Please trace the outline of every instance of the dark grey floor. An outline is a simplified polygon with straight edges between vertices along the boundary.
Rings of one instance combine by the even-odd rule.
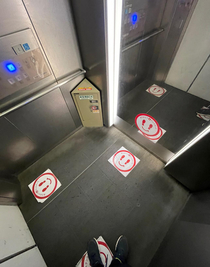
[[[74,266],[86,250],[87,241],[93,237],[103,236],[112,250],[119,235],[123,234],[127,236],[130,247],[129,263],[134,267],[138,266],[147,267],[172,223],[188,198],[189,193],[179,184],[163,171],[164,164],[144,149],[113,127],[108,129],[104,127],[94,129],[83,128],[59,145],[22,173],[19,177],[22,187],[23,203],[20,207],[37,244],[46,262],[49,267]],[[62,185],[49,199],[42,204],[36,202],[27,185],[48,168],[56,175]],[[107,161],[122,145],[141,160],[131,173],[125,178]]]
[[[210,191],[203,191],[205,192],[194,193],[190,198],[188,202],[179,217],[172,226],[152,261],[150,267],[195,267],[203,267],[210,266],[210,198]]]
[[[168,85],[166,84],[159,84],[168,91],[160,98],[146,92],[146,89],[150,87],[154,82],[146,79],[145,81],[121,98],[119,102],[118,111],[118,116],[136,128],[135,123],[135,117],[140,113],[147,113],[156,119],[161,127],[167,131],[162,138],[157,142],[159,143],[174,153],[175,153],[205,128],[205,121],[196,117],[196,112],[202,107],[210,104],[209,102],[200,98]]]

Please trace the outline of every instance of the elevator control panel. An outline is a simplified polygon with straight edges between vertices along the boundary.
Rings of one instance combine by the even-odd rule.
[[[22,89],[47,77],[51,75],[51,73],[42,53],[34,36],[31,30],[27,29],[22,31],[1,37],[0,38],[0,100],[12,94],[17,91]]]
[[[86,79],[84,79],[71,93],[76,106],[81,119],[82,123],[84,127],[102,127],[103,125],[102,112],[100,95],[100,91],[95,87]]]
[[[146,17],[146,11],[143,9],[138,9],[140,8],[129,0],[128,0],[126,1],[125,2],[124,9],[123,22],[122,20],[123,26],[123,34],[124,44],[126,44],[133,41],[138,38],[144,34],[144,29]]]

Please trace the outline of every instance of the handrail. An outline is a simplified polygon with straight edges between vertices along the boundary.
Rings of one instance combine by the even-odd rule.
[[[140,39],[129,44],[123,48],[122,47],[122,52],[123,52],[143,42],[162,32],[165,30],[162,28],[160,29],[158,29],[154,32],[148,35],[147,35],[144,37]]]
[[[67,83],[81,75],[86,73],[87,72],[83,69],[81,69],[81,70],[61,80],[61,82],[57,81],[59,82],[57,84],[53,86],[49,86],[44,89],[40,92],[39,92],[31,97],[23,101],[9,109],[4,111],[0,113],[0,117],[1,117],[23,106],[33,101],[50,92]]]

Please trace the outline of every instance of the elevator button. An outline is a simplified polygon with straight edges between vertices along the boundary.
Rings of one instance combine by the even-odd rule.
[[[26,73],[22,73],[22,74],[24,78],[28,78],[28,75]]]
[[[14,51],[16,55],[23,54],[24,52],[23,48],[22,48],[21,44],[17,45],[12,47],[12,48]]]
[[[12,85],[15,83],[15,80],[11,78],[7,80],[9,81],[8,82]]]
[[[35,65],[37,61],[36,60],[34,57],[30,57],[31,60],[34,65]]]
[[[22,79],[20,75],[16,75],[15,77],[17,81],[21,81]]]

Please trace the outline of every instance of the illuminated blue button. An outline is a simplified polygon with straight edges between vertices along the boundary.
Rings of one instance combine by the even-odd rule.
[[[15,72],[16,70],[16,68],[14,64],[13,63],[9,63],[5,65],[7,66],[6,67],[9,72]]]
[[[137,21],[138,17],[137,14],[133,14],[132,17],[132,24],[134,25]]]
[[[29,43],[26,43],[22,45],[25,51],[30,50],[30,48],[28,44]]]

